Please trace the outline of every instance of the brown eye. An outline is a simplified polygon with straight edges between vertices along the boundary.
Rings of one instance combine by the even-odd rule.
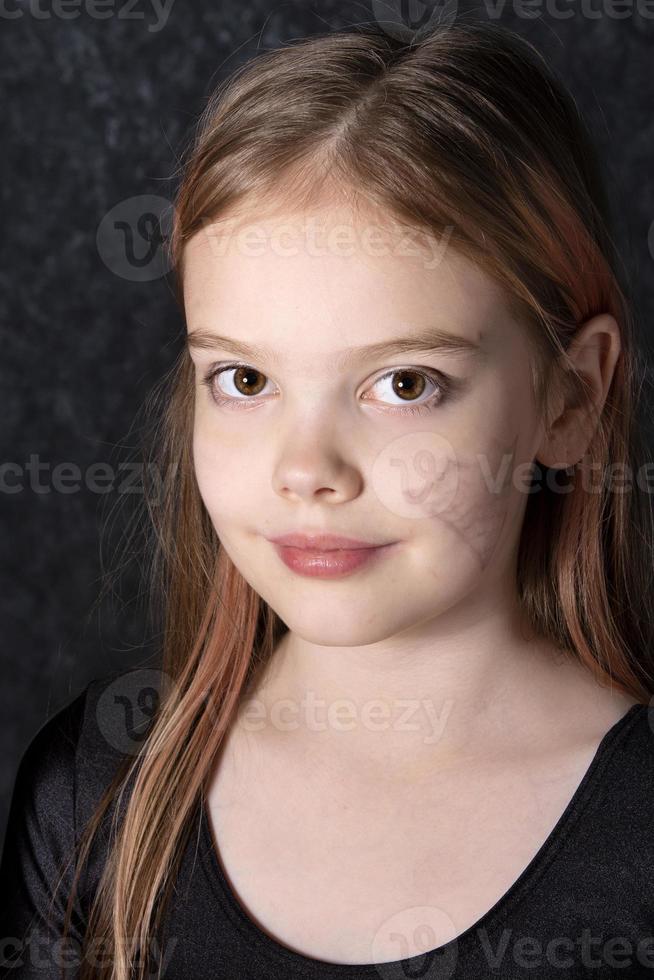
[[[422,413],[430,411],[442,403],[446,397],[452,383],[450,379],[441,372],[424,371],[410,368],[395,368],[387,372],[376,380],[369,391],[362,398],[367,401],[373,400],[380,404],[385,404],[401,413]],[[405,403],[407,407],[401,407],[397,401],[393,405],[393,398]],[[369,394],[374,391],[375,397]]]
[[[408,370],[396,371],[393,376],[392,388],[395,394],[404,400],[409,401],[420,396],[425,389],[425,376],[416,372]]]
[[[248,395],[258,395],[265,386],[265,376],[260,372],[251,367],[242,366],[234,369],[233,384],[241,394]]]
[[[252,407],[257,404],[256,398],[265,388],[268,383],[266,375],[247,364],[234,363],[211,369],[205,376],[201,383],[208,388],[211,397],[215,403],[223,407],[238,408]]]

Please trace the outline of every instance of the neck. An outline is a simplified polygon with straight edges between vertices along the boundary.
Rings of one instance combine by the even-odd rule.
[[[254,729],[289,747],[320,749],[322,755],[364,767],[379,765],[386,772],[396,764],[398,773],[410,765],[445,763],[474,755],[527,749],[531,737],[535,744],[546,730],[553,741],[571,735],[560,730],[561,718],[565,725],[583,724],[583,713],[606,702],[606,692],[584,666],[551,643],[528,634],[520,617],[491,610],[464,629],[446,630],[442,619],[390,639],[360,647],[327,647],[312,643],[289,631],[283,636],[262,678],[248,701],[243,723],[256,719]]]

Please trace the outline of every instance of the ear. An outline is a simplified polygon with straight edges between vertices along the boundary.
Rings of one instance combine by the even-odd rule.
[[[588,400],[574,404],[564,396],[559,403],[555,420],[541,442],[536,458],[543,465],[554,468],[565,468],[574,464],[583,457],[591,441],[607,396],[621,349],[620,329],[614,317],[604,312],[589,319],[577,331],[566,352],[564,370],[571,370],[572,363],[589,386]]]

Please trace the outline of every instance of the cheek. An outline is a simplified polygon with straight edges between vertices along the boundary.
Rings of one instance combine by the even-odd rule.
[[[483,572],[491,563],[499,543],[511,528],[518,511],[518,501],[512,477],[514,447],[507,446],[503,452],[485,453],[473,456],[458,452],[456,462],[450,462],[450,471],[445,473],[444,486],[449,482],[453,489],[444,497],[436,490],[424,515],[431,520],[435,533],[441,535],[445,532],[454,547],[453,557],[469,559],[479,572]]]
[[[226,425],[219,430],[202,419],[197,419],[194,428],[192,449],[195,474],[200,494],[217,532],[234,520],[243,516],[251,516],[254,503],[254,494],[257,483],[256,462],[252,457],[251,447],[247,449],[229,437],[230,426]]]
[[[522,495],[520,482],[516,477],[516,466],[531,459],[521,442],[522,436],[506,422],[507,439],[498,438],[498,427],[489,425],[489,431],[482,431],[487,423],[480,420],[479,425],[466,434],[449,432],[447,439],[440,433],[423,431],[411,433],[394,440],[377,459],[373,473],[373,486],[377,497],[389,512],[406,520],[410,537],[414,527],[418,538],[427,533],[429,553],[437,557],[436,573],[441,577],[446,568],[461,570],[462,562],[474,575],[483,572],[498,556],[498,547],[510,547],[519,535],[521,510],[527,498]]]
[[[431,517],[437,527],[446,528],[461,550],[467,552],[480,570],[486,569],[497,553],[498,547],[511,547],[517,543],[527,498],[525,491],[528,473],[534,454],[534,434],[537,428],[536,413],[523,377],[508,377],[481,401],[475,414],[476,424],[470,426],[457,440],[454,454],[449,452],[440,485],[444,491],[436,489],[425,516]]]

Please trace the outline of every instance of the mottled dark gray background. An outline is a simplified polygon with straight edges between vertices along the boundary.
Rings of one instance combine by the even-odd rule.
[[[150,387],[173,362],[184,329],[165,276],[143,281],[121,275],[118,259],[96,244],[101,220],[119,203],[141,195],[171,196],[178,152],[214,84],[248,57],[290,39],[375,19],[383,4],[176,0],[162,12],[148,0],[106,2],[95,10],[90,1],[6,0],[0,14],[3,237],[0,298],[3,461],[16,465],[3,482],[0,611],[4,681],[0,689],[0,720],[3,751],[0,772],[0,834],[4,834],[8,803],[19,758],[36,730],[94,677],[156,662],[157,641],[146,633],[135,568],[125,574],[118,599],[91,611],[101,583],[101,533],[118,495],[115,489],[107,497],[86,486],[90,466],[101,461],[113,467],[136,445],[130,426]],[[534,42],[567,82],[593,129],[607,175],[616,215],[616,236],[633,284],[632,294],[645,342],[654,298],[648,233],[654,216],[652,82],[653,21],[628,2],[553,0],[548,4],[506,2],[500,20]],[[66,493],[53,489],[54,468],[63,462],[79,466],[79,489]],[[459,12],[474,19],[488,17],[489,6],[459,4]],[[404,3],[404,17],[417,23],[425,7]],[[29,461],[43,465],[30,485]],[[12,494],[5,487],[19,480],[24,488]]]

